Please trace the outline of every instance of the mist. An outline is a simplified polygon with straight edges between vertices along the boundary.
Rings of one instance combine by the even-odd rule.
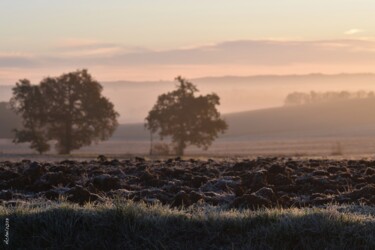
[[[214,92],[219,95],[221,104],[217,107],[221,113],[224,114],[283,106],[286,96],[293,92],[307,92],[314,91],[318,92],[335,91],[347,91],[351,92],[360,91],[375,91],[375,75],[371,74],[345,74],[333,75],[311,74],[309,75],[293,75],[279,76],[275,75],[263,76],[235,77],[236,76],[220,77],[208,77],[204,78],[190,79],[198,88],[203,95]],[[155,103],[159,95],[175,89],[176,82],[170,81],[129,82],[131,81],[103,82],[104,93],[114,104],[116,109],[120,114],[119,123],[138,123],[143,122],[149,111]]]

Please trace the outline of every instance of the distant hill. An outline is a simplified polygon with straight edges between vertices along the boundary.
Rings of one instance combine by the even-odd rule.
[[[368,98],[366,99],[356,99],[340,101],[287,107],[273,108],[261,110],[228,114],[225,117],[229,124],[230,128],[224,137],[232,139],[259,139],[274,138],[319,137],[364,136],[371,135],[375,135],[375,98]]]
[[[273,108],[251,111],[227,114],[223,115],[229,126],[227,133],[221,136],[219,140],[231,140],[235,141],[248,140],[289,139],[327,137],[344,137],[375,136],[375,98],[367,98],[365,99],[356,99],[332,102]],[[125,124],[120,126],[114,135],[113,139],[122,139],[131,141],[138,140],[149,140],[149,135],[148,131],[144,129],[143,124],[133,124],[127,125]]]
[[[6,102],[0,102],[0,138],[13,138],[13,135],[12,130],[20,126],[21,122],[21,119],[13,112],[8,108],[8,103]]]

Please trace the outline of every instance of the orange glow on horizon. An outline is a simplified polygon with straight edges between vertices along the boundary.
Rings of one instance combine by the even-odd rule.
[[[101,82],[120,81],[124,80],[129,81],[155,81],[164,80],[169,81],[173,80],[176,76],[181,75],[191,79],[205,77],[236,76],[269,75],[300,75],[316,73],[327,74],[356,73],[373,73],[373,67],[369,66],[365,67],[362,65],[321,65],[304,65],[288,65],[269,67],[270,66],[248,65],[184,65],[178,66],[174,65],[166,66],[123,67],[107,67],[99,66],[87,68],[92,76],[96,79]],[[28,79],[35,83],[48,76],[57,76],[65,72],[70,72],[78,68],[54,68],[36,69],[33,68],[29,69],[0,69],[0,84],[13,84],[20,79]]]

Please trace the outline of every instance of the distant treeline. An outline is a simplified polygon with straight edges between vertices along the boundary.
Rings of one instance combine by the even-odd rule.
[[[374,91],[361,91],[353,92],[345,91],[337,92],[333,91],[323,92],[318,92],[312,91],[308,93],[300,92],[295,92],[288,94],[284,102],[286,106],[300,105],[318,103],[336,101],[354,99],[360,99],[371,98],[375,97]]]
[[[12,130],[20,126],[21,122],[21,120],[9,107],[9,103],[5,102],[0,102],[0,138],[13,138],[14,136]]]

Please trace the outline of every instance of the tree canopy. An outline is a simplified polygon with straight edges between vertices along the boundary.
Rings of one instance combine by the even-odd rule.
[[[85,70],[77,70],[77,71],[65,74],[58,77],[48,77],[43,79],[39,85],[31,85],[29,80],[20,80],[13,89],[13,96],[10,102],[12,109],[23,118],[23,128],[16,131],[14,142],[18,143],[25,142],[31,142],[31,147],[42,153],[48,150],[49,146],[48,142],[52,140],[57,141],[56,146],[57,151],[61,154],[68,154],[72,151],[100,140],[104,140],[109,138],[115,130],[118,125],[117,119],[118,114],[114,109],[113,104],[105,97],[101,96],[102,86]]]
[[[220,118],[220,114],[216,108],[217,105],[220,105],[220,99],[218,95],[214,93],[203,96],[194,96],[198,91],[197,87],[182,77],[177,77],[178,84],[176,90],[159,96],[157,102],[147,116],[145,126],[153,133],[158,132],[161,138],[170,136],[175,145],[176,155],[183,155],[185,148],[189,145],[195,145],[204,149],[208,148],[219,133],[223,133],[228,127],[226,122]]]

